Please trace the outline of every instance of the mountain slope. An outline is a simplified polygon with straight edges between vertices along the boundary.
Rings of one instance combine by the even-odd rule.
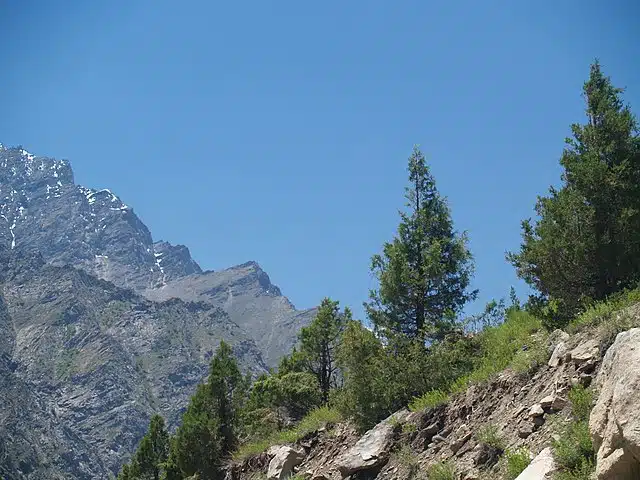
[[[3,357],[12,371],[1,394],[18,403],[24,389],[29,399],[37,399],[34,412],[46,412],[45,419],[38,418],[37,422],[7,414],[0,425],[5,436],[25,439],[26,444],[39,445],[38,432],[45,429],[48,442],[60,436],[54,432],[63,431],[60,447],[41,445],[43,452],[33,454],[46,460],[24,461],[35,472],[25,477],[7,475],[7,478],[54,478],[52,472],[43,469],[48,461],[53,461],[62,449],[85,458],[87,462],[72,461],[74,478],[104,478],[108,471],[115,472],[145,432],[151,413],[158,411],[174,426],[196,385],[207,375],[209,361],[222,337],[231,344],[240,362],[255,373],[265,372],[266,367],[256,346],[222,310],[205,303],[186,303],[177,299],[161,303],[152,302],[74,268],[52,266],[30,255],[25,258],[21,251],[0,254],[0,259],[5,266],[2,292],[5,315],[2,323]],[[51,416],[51,425],[46,428],[37,426]],[[81,463],[87,463],[86,472],[78,469]],[[70,473],[69,466],[61,465],[60,470]]]
[[[159,288],[149,289],[144,292],[146,297],[155,300],[166,300],[172,298],[179,298],[189,301],[202,301],[221,306],[237,324],[253,338],[263,354],[266,363],[271,366],[276,366],[283,353],[291,351],[296,341],[295,333],[302,327],[309,324],[316,313],[316,309],[297,311],[287,298],[282,295],[278,287],[272,284],[268,276],[255,261],[247,263],[218,272],[208,272],[198,275],[192,275],[171,281]]]

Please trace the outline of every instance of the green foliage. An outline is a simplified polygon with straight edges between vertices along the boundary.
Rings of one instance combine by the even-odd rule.
[[[371,270],[378,280],[379,288],[370,292],[370,302],[365,305],[369,316],[378,330],[386,336],[400,333],[413,338],[441,338],[451,327],[455,314],[461,310],[467,301],[474,299],[477,293],[467,290],[473,270],[472,257],[466,245],[466,234],[459,235],[454,230],[447,202],[437,191],[434,179],[419,148],[415,147],[408,163],[409,183],[406,193],[408,212],[400,212],[401,220],[396,238],[384,245],[382,254],[372,257]]]
[[[413,399],[409,404],[409,409],[416,412],[434,408],[440,405],[447,403],[449,399],[449,395],[441,390],[433,390]]]
[[[297,418],[304,416],[309,410],[320,405],[321,401],[321,394],[316,377],[310,373],[302,372],[291,372],[281,375],[265,375],[256,380],[252,386],[247,406],[247,412],[259,408],[268,408],[275,409],[279,407],[285,407],[290,414]]]
[[[448,462],[442,462],[431,465],[427,470],[427,478],[430,480],[456,480],[456,474],[454,466]]]
[[[166,463],[167,480],[180,479],[196,474],[206,478],[218,478],[222,461],[237,445],[237,434],[239,430],[240,412],[246,397],[247,381],[240,372],[230,346],[221,340],[219,347],[211,361],[208,383],[199,385],[182,418],[182,423],[171,441],[169,457]]]
[[[80,351],[76,348],[69,349],[64,349],[59,356],[55,365],[56,378],[63,380],[68,379],[76,373],[77,369],[77,361]]]
[[[580,385],[572,388],[568,395],[572,409],[572,419],[570,423],[564,426],[557,439],[552,440],[553,455],[561,470],[555,478],[561,480],[588,480],[595,467],[595,454],[589,430],[589,417],[593,402],[593,393]]]
[[[129,468],[128,475],[132,478],[143,480],[159,480],[169,453],[169,437],[164,420],[161,416],[156,414],[151,419],[148,432],[142,439],[132,460]]]
[[[128,464],[124,464],[121,469],[117,477],[117,480],[133,480],[130,472],[130,468]]]
[[[384,354],[382,345],[372,332],[364,327],[360,322],[352,321],[347,324],[338,353],[338,360],[344,379],[344,386],[334,400],[338,407],[347,417],[351,417],[357,425],[364,429],[372,425],[388,411],[385,405],[380,401],[379,390],[382,386],[381,375],[382,359]]]
[[[515,480],[527,467],[531,462],[531,457],[529,452],[526,448],[522,447],[515,450],[507,450],[505,454],[506,464],[506,480]]]
[[[399,449],[394,452],[393,455],[395,462],[402,466],[408,470],[407,475],[410,478],[414,477],[418,471],[419,467],[418,457],[413,451],[410,446],[406,444],[402,444]]]
[[[572,124],[572,138],[566,139],[566,146],[560,162],[563,168],[562,186],[559,190],[552,187],[547,197],[539,197],[535,208],[539,218],[534,224],[529,219],[522,223],[523,241],[519,253],[509,253],[507,258],[516,268],[518,275],[541,294],[535,302],[539,313],[544,313],[550,328],[562,326],[586,304],[593,300],[601,300],[621,289],[637,285],[640,275],[640,145],[637,120],[620,98],[622,90],[614,87],[609,78],[605,77],[597,61],[591,67],[590,77],[583,89],[586,105],[587,122],[583,125]]]
[[[564,428],[560,435],[558,440],[552,440],[552,446],[554,457],[557,463],[566,474],[579,474],[584,471],[592,471],[595,461],[595,455],[589,431],[588,421],[583,420],[572,422]]]
[[[504,451],[506,447],[506,443],[499,430],[496,425],[487,425],[480,428],[476,434],[476,437],[479,443],[493,448],[499,451]]]
[[[542,327],[540,320],[523,310],[511,308],[506,311],[506,318],[503,324],[487,328],[470,339],[465,338],[449,343],[445,342],[430,350],[428,357],[432,365],[437,365],[438,371],[429,370],[429,374],[438,377],[438,387],[419,396],[411,401],[410,408],[416,411],[434,407],[447,401],[450,394],[457,394],[467,389],[470,384],[484,382],[510,366],[517,372],[530,372],[547,360],[545,334],[540,331]]]
[[[568,397],[571,404],[572,417],[578,421],[588,420],[591,410],[593,407],[594,396],[592,391],[579,384],[578,384],[569,391]]]
[[[324,405],[311,411],[293,428],[272,433],[268,436],[264,438],[245,443],[236,450],[233,456],[234,460],[240,460],[267,450],[271,446],[281,444],[293,443],[308,434],[328,425],[337,423],[343,418],[339,411]]]
[[[620,311],[640,302],[640,288],[623,290],[608,297],[606,301],[593,303],[581,314],[572,321],[569,326],[569,331],[574,332],[582,330],[592,327],[597,327],[600,331],[598,336],[602,339],[602,343],[606,347],[613,343],[617,334],[621,332],[640,325],[637,315],[630,315]]]
[[[309,326],[301,329],[299,334],[300,344],[300,356],[307,371],[316,376],[324,404],[328,401],[330,389],[337,386],[337,351],[346,323],[352,320],[350,311],[347,307],[341,314],[339,310],[339,302],[324,298],[319,308],[317,315]]]

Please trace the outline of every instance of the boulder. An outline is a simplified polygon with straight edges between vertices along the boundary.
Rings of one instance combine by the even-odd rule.
[[[540,417],[544,415],[544,411],[541,405],[539,404],[534,404],[530,409],[528,415],[532,418]]]
[[[525,470],[520,473],[516,480],[550,480],[555,472],[557,471],[557,467],[553,458],[552,452],[550,448],[545,448],[535,457]]]
[[[600,355],[599,344],[598,340],[593,339],[585,341],[579,345],[571,351],[570,356],[574,364],[578,365],[599,359]]]
[[[339,456],[335,463],[335,466],[341,474],[343,478],[350,476],[357,472],[371,469],[382,466],[388,461],[390,449],[392,445],[394,435],[395,427],[404,415],[406,418],[405,412],[400,412],[383,421],[367,432],[357,441],[355,445]]]
[[[618,334],[615,341],[604,357],[601,368],[596,378],[596,388],[600,393],[590,416],[589,427],[597,457],[596,478],[600,480],[610,479],[623,480],[640,479],[640,368],[640,328],[634,328],[628,331]]]
[[[565,342],[562,341],[556,345],[550,358],[548,364],[550,367],[555,368],[559,366],[564,360],[568,352],[568,348]]]
[[[270,449],[270,453],[274,455],[269,464],[267,476],[268,480],[282,480],[290,476],[293,471],[293,468],[301,463],[305,457],[304,453],[288,446],[281,446]]]
[[[562,410],[567,404],[567,400],[557,395],[553,394],[545,397],[539,402],[540,406],[544,409],[548,409],[556,411]]]

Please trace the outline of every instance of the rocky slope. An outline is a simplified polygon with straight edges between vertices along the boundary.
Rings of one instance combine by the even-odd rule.
[[[0,428],[6,444],[2,447],[12,466],[2,465],[14,473],[5,478],[106,478],[108,472],[117,470],[123,458],[131,452],[146,429],[152,412],[159,412],[174,426],[196,385],[206,376],[209,362],[221,338],[230,342],[241,363],[257,373],[265,371],[266,367],[254,342],[220,309],[204,303],[188,303],[177,299],[157,304],[72,267],[47,265],[41,258],[5,250],[1,256],[3,266],[2,324],[0,324],[5,374],[1,394],[17,407],[13,411],[4,409]],[[34,407],[18,414],[23,405],[25,396]]]
[[[296,341],[296,337],[290,333],[299,331],[301,327],[308,325],[315,315],[315,309],[297,311],[287,298],[282,295],[278,287],[272,284],[268,276],[256,262],[250,262],[218,272],[206,272],[202,274],[185,276],[169,282],[159,288],[149,289],[143,293],[152,300],[166,300],[172,298],[179,298],[189,301],[205,301],[222,307],[237,324],[251,335],[263,354],[266,363],[271,366],[276,366],[283,353],[291,351]]]
[[[596,480],[634,480],[640,477],[640,409],[640,373],[637,368],[640,357],[640,328],[634,328],[619,335],[609,349],[610,339],[591,331],[571,336],[557,330],[550,338],[548,363],[531,376],[507,370],[484,384],[474,385],[445,404],[422,412],[399,411],[361,436],[347,423],[330,426],[307,436],[293,445],[272,447],[266,452],[229,466],[227,480],[249,480],[265,475],[268,480],[280,479],[294,473],[310,480],[338,480],[346,477],[368,479],[426,479],[427,467],[443,461],[455,466],[456,480],[507,479],[503,451],[483,442],[479,432],[491,427],[506,449],[526,448],[535,459],[517,480],[551,480],[557,470],[550,447],[562,424],[569,421],[571,408],[567,393],[573,385],[595,386],[597,401],[591,415],[590,430],[598,456]],[[625,313],[634,317],[633,324],[640,325],[640,305]]]
[[[268,365],[275,366],[280,357],[289,351],[295,340],[297,330],[313,318],[315,310],[297,311],[254,261],[220,272],[204,272],[192,258],[187,247],[162,241],[154,242],[150,232],[131,207],[123,203],[117,195],[107,189],[98,190],[76,185],[69,161],[36,156],[19,147],[9,148],[0,145],[0,243],[11,249],[39,252],[46,261],[54,265],[72,265],[124,288],[130,288],[152,299],[178,298],[208,302],[223,308],[258,344]]]
[[[4,402],[0,414],[0,477],[4,479],[107,479],[129,455],[146,430],[151,413],[160,412],[174,427],[197,383],[206,377],[209,361],[221,339],[230,342],[244,370],[263,372],[291,348],[298,327],[310,321],[314,311],[297,311],[255,262],[218,272],[203,272],[185,246],[153,241],[151,233],[134,212],[109,190],[95,190],[76,185],[69,162],[33,155],[19,147],[10,149],[0,145],[0,393]]]

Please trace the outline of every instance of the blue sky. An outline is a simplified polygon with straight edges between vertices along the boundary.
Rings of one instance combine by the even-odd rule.
[[[512,284],[523,294],[527,291],[504,259],[505,251],[519,247],[519,221],[531,215],[536,196],[559,181],[558,159],[571,123],[584,120],[581,88],[595,56],[616,85],[628,87],[625,99],[640,113],[640,4],[632,0],[551,2],[477,1],[228,2],[148,0],[107,2],[25,0],[0,3],[0,141],[9,145],[21,144],[34,153],[71,160],[78,183],[93,187],[109,187],[136,211],[157,238],[188,245],[203,268],[218,269],[256,259],[297,307],[313,306],[327,295],[353,307],[358,316],[373,282],[368,271],[370,258],[396,231],[406,178],[406,160],[414,143],[422,145],[442,193],[448,197],[457,229],[468,231],[476,265],[475,286],[481,290],[477,309],[490,298],[506,296]]]

